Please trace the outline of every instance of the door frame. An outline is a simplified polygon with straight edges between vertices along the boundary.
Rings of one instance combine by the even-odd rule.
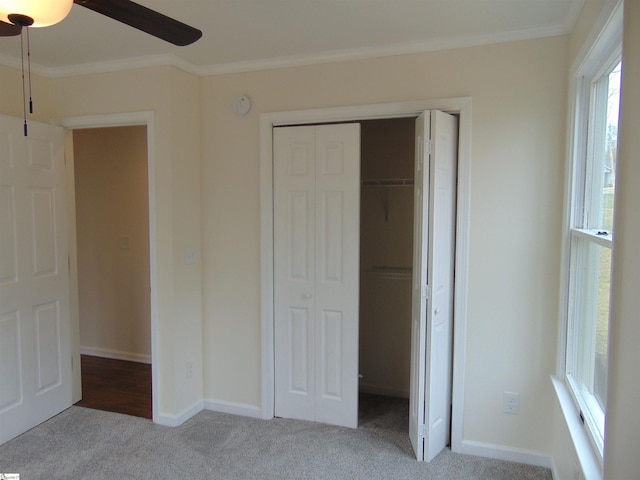
[[[261,417],[268,420],[274,416],[275,373],[274,356],[274,309],[273,201],[273,128],[278,126],[407,117],[417,116],[425,110],[438,110],[459,115],[459,144],[457,178],[456,241],[454,303],[452,403],[451,447],[454,452],[462,451],[464,401],[464,377],[467,313],[469,254],[471,139],[471,97],[454,97],[450,98],[404,102],[335,107],[266,113],[260,115],[260,193],[261,269]]]
[[[81,399],[80,336],[77,254],[74,166],[73,145],[73,130],[92,128],[102,128],[146,125],[147,139],[147,170],[149,223],[150,303],[151,353],[152,387],[152,420],[157,423],[159,418],[159,395],[161,378],[159,374],[158,350],[159,346],[158,325],[158,304],[156,239],[155,235],[157,220],[156,222],[155,140],[154,113],[150,110],[141,112],[89,115],[53,119],[52,123],[65,128],[65,156],[67,191],[67,208],[69,216],[69,255],[70,279],[71,348],[74,368],[72,372],[73,404]]]

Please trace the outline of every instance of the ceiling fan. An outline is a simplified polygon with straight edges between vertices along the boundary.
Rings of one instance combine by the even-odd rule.
[[[29,27],[46,27],[62,21],[68,14],[74,4],[87,8],[178,46],[184,46],[194,43],[203,35],[200,30],[129,0],[0,0],[0,36],[12,36],[22,35],[24,29],[27,33],[27,46],[29,97],[29,112],[33,114],[33,104],[31,96],[31,75],[29,41]],[[27,137],[27,98],[25,84],[24,48],[21,36],[22,72],[24,117],[24,136]]]
[[[13,36],[20,35],[23,27],[42,27],[51,25],[60,21],[66,16],[74,3],[78,5],[89,9],[178,46],[186,46],[198,40],[203,35],[200,30],[129,0],[4,0],[0,0],[0,36]]]

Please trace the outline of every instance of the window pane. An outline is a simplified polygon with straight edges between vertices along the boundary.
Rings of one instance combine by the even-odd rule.
[[[611,250],[595,245],[591,246],[598,251],[598,291],[596,328],[595,351],[594,387],[593,392],[597,401],[604,412],[606,405],[607,373],[608,369],[608,341],[609,319],[610,286],[611,274]]]
[[[613,202],[615,185],[615,177],[617,150],[618,116],[619,112],[620,92],[620,82],[621,64],[619,63],[608,76],[607,114],[605,130],[605,143],[604,160],[603,165],[604,169],[603,173],[604,177],[602,196],[602,215],[600,225],[601,229],[611,232],[613,229],[613,214],[614,206]]]
[[[609,302],[611,271],[611,249],[601,246],[587,239],[575,237],[573,261],[575,267],[574,290],[575,303],[572,313],[572,323],[575,329],[572,345],[573,357],[573,365],[568,367],[569,373],[578,387],[578,395],[582,395],[582,408],[594,410],[589,414],[602,436],[604,429],[604,413],[606,406],[608,352]]]

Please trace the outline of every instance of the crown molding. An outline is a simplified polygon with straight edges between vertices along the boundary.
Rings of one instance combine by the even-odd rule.
[[[175,55],[171,54],[159,55],[140,57],[109,61],[66,66],[62,67],[46,67],[47,76],[51,78],[58,78],[82,75],[87,75],[105,73],[138,69],[142,68],[172,66],[194,75],[198,75],[197,67]]]
[[[421,42],[413,42],[377,47],[368,47],[339,50],[307,55],[300,55],[234,62],[204,66],[195,65],[173,54],[151,56],[56,67],[49,67],[32,63],[31,68],[33,73],[50,78],[57,78],[104,73],[160,66],[172,66],[199,77],[204,77],[246,72],[340,62],[419,53],[525,40],[569,34],[581,10],[582,4],[571,12],[565,24],[547,27],[454,38],[439,38]],[[0,54],[0,64],[13,68],[21,69],[20,59]]]
[[[558,25],[550,27],[504,32],[464,37],[448,38],[440,38],[422,42],[414,42],[378,47],[369,47],[339,50],[317,54],[281,57],[267,59],[236,62],[200,67],[195,67],[199,75],[204,77],[245,72],[312,65],[401,55],[405,55],[452,49],[478,46],[562,35],[569,33],[566,25]]]

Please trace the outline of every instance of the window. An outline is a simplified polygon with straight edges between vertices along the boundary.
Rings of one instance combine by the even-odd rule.
[[[619,46],[615,46],[606,56],[600,55],[589,63],[589,68],[576,77],[576,95],[573,138],[570,231],[570,261],[568,281],[566,365],[566,379],[592,441],[601,458],[604,446],[604,430],[607,389],[609,309],[611,270],[611,256],[613,244],[613,223],[617,137],[621,68]]]

